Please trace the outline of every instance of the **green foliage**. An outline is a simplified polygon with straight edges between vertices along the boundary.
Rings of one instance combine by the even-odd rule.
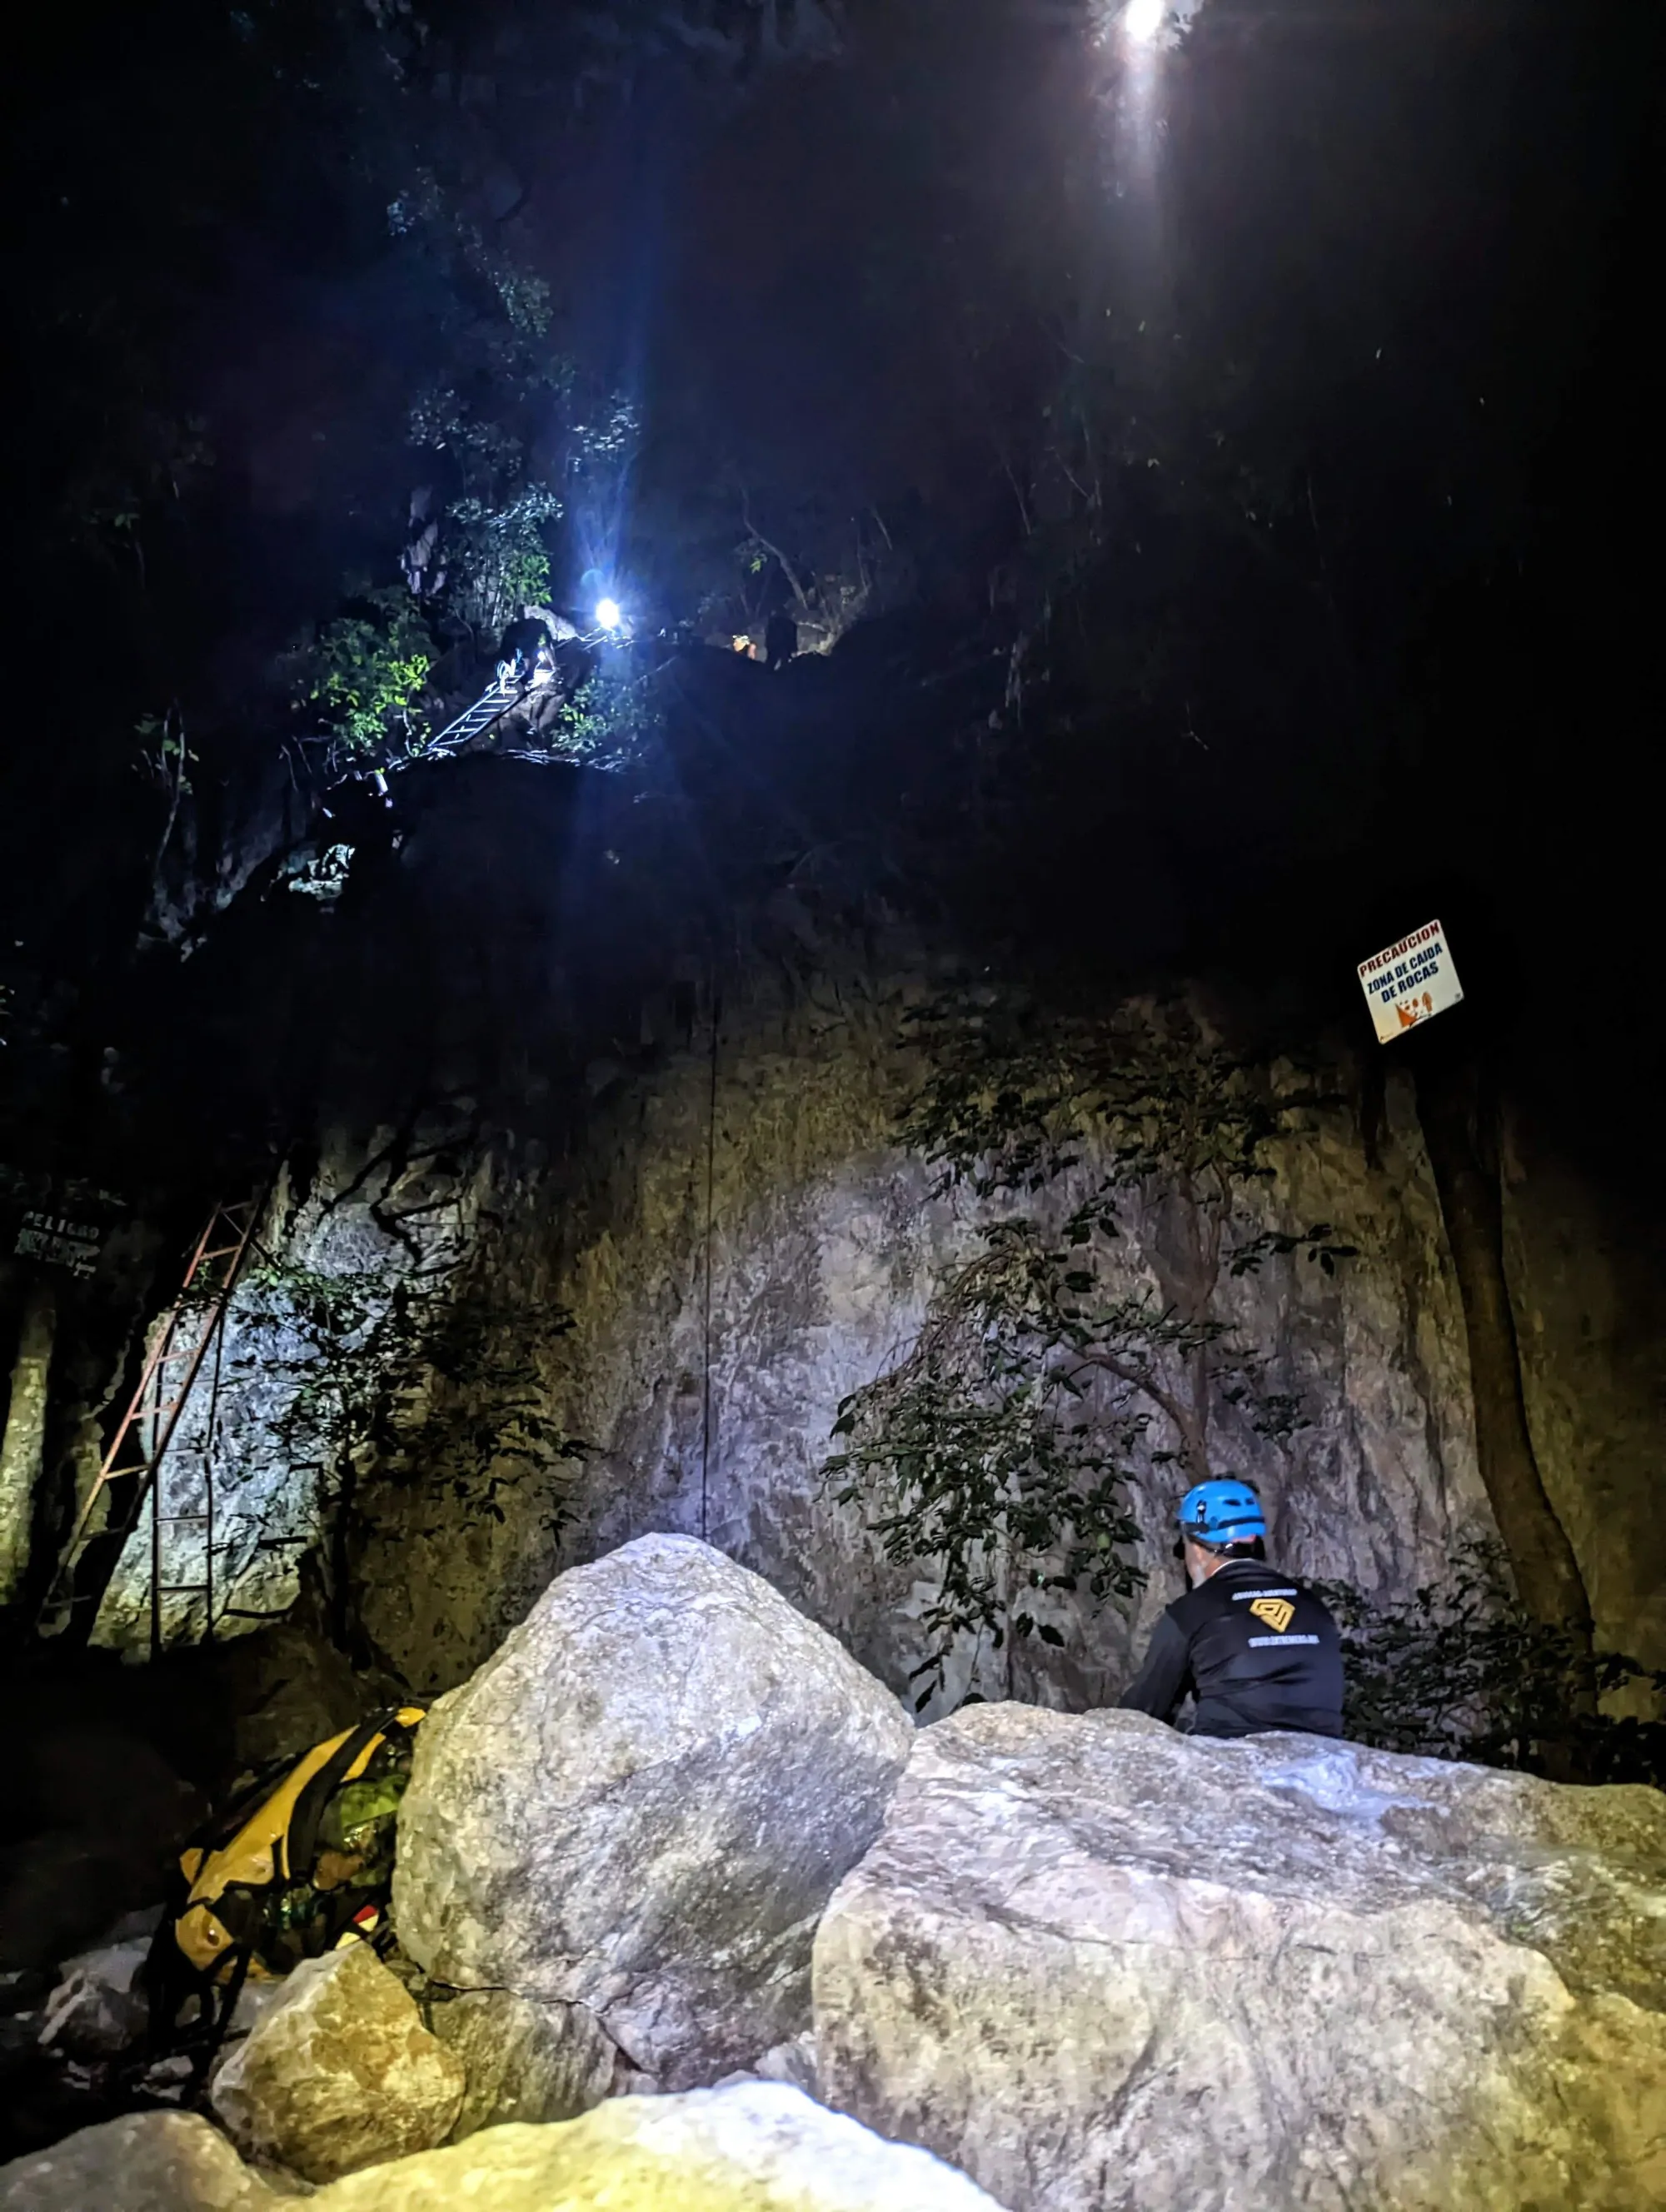
[[[1217,1306],[1222,1279],[1304,1254],[1329,1273],[1355,1251],[1323,1223],[1297,1234],[1249,1230],[1239,1212],[1243,1189],[1268,1175],[1264,1149],[1323,1096],[1310,1087],[1280,1093],[1177,1010],[1152,1009],[1110,1024],[1043,1013],[1017,999],[988,993],[926,1008],[915,1019],[931,1055],[929,1077],[904,1114],[903,1140],[940,1166],[939,1195],[960,1185],[1006,1211],[981,1231],[978,1249],[941,1279],[917,1343],[893,1369],[842,1403],[836,1431],[847,1446],[826,1465],[842,1502],[858,1504],[891,1559],[930,1561],[939,1586],[928,1613],[924,1700],[940,1686],[956,1641],[968,1634],[999,1650],[1008,1634],[1061,1643],[1060,1631],[1015,1609],[1026,1591],[1085,1590],[1095,1602],[1130,1595],[1144,1578],[1127,1551],[1138,1534],[1124,1503],[1134,1445],[1153,1468],[1177,1464],[1186,1483],[1207,1478],[1211,1412],[1232,1406],[1260,1435],[1286,1443],[1304,1421],[1295,1397],[1268,1388],[1266,1354],[1239,1340]]]
[[[1377,1606],[1346,1584],[1315,1585],[1342,1626],[1346,1683],[1345,1732],[1350,1738],[1397,1752],[1541,1771],[1548,1765],[1593,1782],[1638,1780],[1666,1786],[1666,1722],[1608,1717],[1598,1700],[1627,1688],[1648,1691],[1657,1709],[1666,1694],[1666,1672],[1651,1672],[1622,1655],[1602,1654],[1593,1663],[1569,1634],[1530,1620],[1510,1592],[1503,1553],[1495,1544],[1470,1540],[1455,1553],[1450,1577],[1399,1605]]]
[[[593,474],[617,476],[635,460],[641,441],[642,427],[639,409],[626,395],[616,392],[593,410],[594,420],[574,422],[569,434],[569,471],[581,479]]]
[[[932,1648],[915,1674],[918,1711],[943,1686],[949,1656],[968,1633],[1000,1652],[1008,1635],[1061,1645],[1061,1630],[1026,1609],[1043,1592],[1086,1590],[1096,1601],[1133,1594],[1143,1579],[1125,1552],[1138,1534],[1123,1503],[1120,1455],[1141,1425],[1137,1418],[1109,1424],[1091,1419],[1081,1384],[1063,1367],[1049,1371],[1040,1337],[1023,1313],[988,1312],[994,1332],[980,1338],[953,1304],[937,1308],[922,1343],[903,1365],[842,1403],[834,1434],[850,1442],[824,1466],[841,1504],[860,1502],[887,1558],[898,1565],[930,1559],[938,1581],[923,1622]]]
[[[949,1182],[970,1182],[982,1196],[999,1191],[1037,1191],[1077,1163],[1087,1133],[1097,1131],[1113,1158],[1100,1189],[1183,1185],[1205,1202],[1230,1205],[1238,1187],[1271,1175],[1262,1155],[1268,1140],[1290,1130],[1299,1110],[1330,1101],[1311,1087],[1275,1095],[1251,1066],[1207,1037],[1183,1010],[1155,1008],[1114,1022],[1044,1011],[1020,996],[991,993],[929,1005],[910,1018],[931,1054],[931,1073],[907,1114],[903,1139],[945,1168]]]
[[[188,746],[176,715],[171,713],[162,716],[149,714],[141,717],[134,729],[140,744],[142,763],[146,774],[166,791],[188,793],[192,788],[188,765],[198,760],[199,755]]]
[[[504,312],[513,329],[525,338],[541,338],[548,335],[552,316],[550,286],[545,279],[505,264],[494,271],[495,287]]]
[[[562,513],[561,501],[547,489],[532,485],[499,506],[471,495],[455,501],[447,510],[447,554],[451,570],[447,597],[453,611],[481,635],[495,635],[518,616],[523,605],[546,600],[550,587],[550,563],[542,529]]]
[[[525,451],[522,441],[491,416],[483,415],[448,384],[427,387],[413,403],[408,423],[408,441],[416,447],[448,454],[455,468],[464,495],[488,501],[520,471]]]
[[[598,671],[561,702],[553,727],[541,732],[541,741],[554,756],[598,767],[616,767],[635,758],[663,724],[664,715],[648,694],[646,680],[625,681]]]
[[[421,394],[411,410],[408,434],[412,446],[446,456],[459,489],[444,509],[441,544],[434,573],[444,576],[442,599],[453,614],[479,635],[496,634],[527,605],[548,599],[550,568],[544,531],[563,510],[557,495],[526,475],[527,440],[514,427],[532,397],[544,400],[564,385],[567,372],[562,362],[546,363],[541,369],[517,358],[482,394],[465,398],[452,385],[435,385]]]
[[[324,732],[345,755],[360,758],[418,748],[429,732],[418,702],[433,663],[432,643],[426,623],[408,592],[398,587],[365,592],[355,604],[364,611],[340,615],[289,656],[291,693],[296,702],[316,708]]]
[[[405,1270],[386,1264],[336,1276],[294,1267],[262,1267],[246,1278],[271,1325],[300,1340],[288,1355],[274,1353],[271,1364],[293,1376],[300,1386],[276,1428],[297,1464],[315,1469],[343,1517],[362,1512],[362,1474],[370,1470],[392,1489],[452,1503],[467,1520],[504,1521],[504,1493],[531,1485],[546,1528],[557,1529],[565,1512],[556,1466],[582,1459],[589,1449],[545,1413],[543,1355],[572,1326],[569,1315],[497,1298],[479,1276],[460,1279],[457,1264],[441,1263]]]

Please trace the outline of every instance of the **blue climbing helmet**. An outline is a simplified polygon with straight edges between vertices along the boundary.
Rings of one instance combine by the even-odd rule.
[[[1256,1492],[1241,1481],[1221,1480],[1202,1483],[1189,1490],[1178,1507],[1177,1520],[1182,1534],[1203,1546],[1216,1548],[1267,1537],[1267,1522]]]

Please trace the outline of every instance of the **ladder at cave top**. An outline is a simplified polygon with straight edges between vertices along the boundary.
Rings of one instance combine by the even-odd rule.
[[[179,1294],[153,1330],[142,1374],[76,1520],[40,1616],[42,1634],[58,1634],[73,1629],[89,1638],[110,1580],[149,1506],[149,1639],[153,1658],[161,1651],[167,1599],[203,1599],[206,1640],[212,1641],[214,1620],[214,1507],[212,1435],[204,1455],[200,1502],[189,1511],[164,1510],[160,1471],[192,1395],[206,1368],[217,1394],[219,1361],[229,1302],[252,1249],[270,1188],[252,1200],[215,1207],[192,1253]],[[185,1524],[201,1528],[200,1579],[170,1582],[165,1578],[166,1529]],[[85,1571],[96,1546],[101,1571]]]
[[[440,732],[423,750],[422,757],[428,758],[454,754],[471,740],[486,733],[525,698],[530,687],[513,681],[498,680],[483,694],[480,699]]]

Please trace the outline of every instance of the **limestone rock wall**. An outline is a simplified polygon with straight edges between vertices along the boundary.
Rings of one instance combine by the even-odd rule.
[[[555,1541],[533,1521],[545,1501],[520,1492],[501,1522],[437,1516],[411,1492],[380,1498],[360,1566],[366,1622],[376,1643],[416,1678],[447,1681],[482,1658],[551,1571],[657,1528],[703,1535],[773,1582],[894,1686],[920,1661],[926,1584],[879,1559],[854,1510],[837,1506],[820,1474],[839,1400],[887,1366],[913,1340],[941,1269],[974,1239],[982,1207],[963,1194],[935,1195],[931,1171],[894,1144],[897,1110],[921,1070],[898,1041],[900,1018],[919,981],[847,979],[756,994],[661,1072],[605,1097],[580,1152],[559,1170],[524,1149],[498,1157],[493,1206],[503,1223],[492,1264],[531,1305],[572,1315],[547,1370],[551,1402],[593,1455],[559,1479],[564,1522]],[[1269,1227],[1329,1219],[1361,1252],[1333,1279],[1284,1261],[1231,1285],[1237,1322],[1274,1359],[1270,1384],[1300,1399],[1305,1422],[1286,1450],[1224,1409],[1217,1428],[1221,1459],[1263,1486],[1281,1552],[1297,1568],[1395,1598],[1438,1577],[1456,1537],[1491,1527],[1474,1467],[1462,1330],[1432,1183],[1409,1097],[1393,1084],[1374,1155],[1352,1109],[1324,1115],[1280,1149],[1260,1203]],[[1172,1594],[1164,1524],[1180,1483],[1177,1469],[1147,1463],[1134,1495],[1152,1578],[1140,1610],[1073,1622],[1061,1601],[1066,1649],[1025,1648],[1012,1677],[984,1659],[981,1686],[1068,1705],[1105,1698],[1124,1680],[1147,1619]]]
[[[1529,1418],[1545,1480],[1579,1557],[1602,1638],[1651,1668],[1666,1668],[1666,1576],[1661,1572],[1657,1511],[1666,1428],[1666,1294],[1656,1223],[1597,1192],[1524,1127],[1517,1127],[1505,1160],[1506,1261],[1516,1314]]]
[[[326,1137],[320,1158],[281,1188],[268,1228],[277,1268],[240,1297],[216,1402],[222,1634],[269,1618],[291,1601],[309,1547],[376,1650],[425,1693],[454,1684],[490,1654],[556,1571],[655,1528],[702,1535],[767,1578],[898,1689],[921,1658],[927,1584],[882,1559],[854,1509],[837,1506],[820,1474],[839,1400],[885,1370],[914,1339],[944,1267],[971,1244],[986,1209],[964,1194],[938,1195],[929,1168],[897,1146],[897,1111],[922,1072],[902,1019],[931,981],[921,967],[891,959],[817,973],[761,963],[713,1018],[705,992],[687,995],[680,1026],[646,1006],[642,1033],[664,1038],[648,1066],[593,1062],[585,1115],[557,1127],[539,1101],[484,1127],[465,1097],[392,1129]],[[1227,1286],[1238,1328],[1271,1358],[1268,1384],[1297,1399],[1304,1424],[1280,1445],[1223,1407],[1213,1430],[1219,1463],[1258,1482],[1292,1568],[1396,1599],[1438,1577],[1456,1541],[1492,1527],[1475,1468],[1462,1322],[1410,1089],[1393,1070],[1371,1111],[1359,1100],[1359,1068],[1341,1057],[1330,1072],[1344,1100],[1279,1144],[1254,1202],[1268,1228],[1329,1220],[1360,1253],[1331,1276],[1281,1260]],[[1532,1417],[1548,1481],[1588,1570],[1603,1640],[1651,1657],[1666,1635],[1641,1536],[1660,1401],[1650,1399],[1650,1353],[1609,1253],[1577,1228],[1579,1193],[1515,1162],[1511,1230]],[[1057,1601],[1065,1647],[979,1660],[978,1687],[1064,1706],[1102,1701],[1124,1680],[1151,1615],[1174,1593],[1164,1526],[1181,1479],[1147,1454],[1132,1496],[1152,1580],[1138,1607],[1079,1618]],[[103,1640],[137,1645],[146,1632],[146,1559],[135,1554],[106,1606]],[[206,1403],[193,1407],[170,1480],[185,1500],[207,1433]],[[196,1633],[191,1599],[168,1601],[173,1632]],[[425,1360],[411,1346],[440,1323],[450,1341]]]
[[[337,1139],[319,1160],[286,1165],[258,1230],[258,1249],[233,1296],[216,1358],[210,1354],[179,1419],[158,1480],[164,1636],[169,1643],[200,1642],[211,1609],[216,1636],[246,1634],[283,1617],[299,1595],[301,1572],[365,1459],[384,1449],[392,1432],[374,1377],[392,1335],[405,1340],[398,1300],[416,1285],[444,1281],[468,1254],[477,1230],[484,1162],[453,1140],[465,1133],[447,1122],[374,1130],[359,1141]],[[100,1611],[94,1642],[128,1651],[147,1649],[150,1632],[151,1534],[148,1512],[122,1555]],[[206,1519],[212,1455],[212,1519]]]

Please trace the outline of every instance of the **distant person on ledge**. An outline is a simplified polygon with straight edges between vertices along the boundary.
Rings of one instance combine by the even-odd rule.
[[[1197,1699],[1192,1734],[1231,1739],[1272,1730],[1341,1736],[1343,1686],[1339,1631],[1331,1613],[1316,1597],[1266,1562],[1266,1521],[1256,1492],[1242,1482],[1216,1480],[1192,1488],[1179,1505],[1177,1554],[1183,1559],[1189,1589],[1157,1621],[1142,1668],[1119,1704],[1169,1723],[1189,1691]]]

